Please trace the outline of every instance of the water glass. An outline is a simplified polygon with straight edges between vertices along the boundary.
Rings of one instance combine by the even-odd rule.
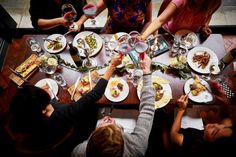
[[[138,87],[137,86],[143,75],[143,71],[140,69],[134,69],[133,76],[133,83],[134,87]]]
[[[39,43],[33,38],[29,38],[28,40],[27,38],[27,43],[29,46],[31,50],[31,51],[36,52],[40,54],[40,53],[42,50],[42,49]]]
[[[59,85],[62,87],[66,86],[66,81],[63,76],[59,73],[54,73],[52,76],[52,77],[57,83]]]

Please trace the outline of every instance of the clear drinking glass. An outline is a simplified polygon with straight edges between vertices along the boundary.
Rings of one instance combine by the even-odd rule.
[[[136,42],[140,41],[139,40],[138,35],[139,37],[140,33],[136,31],[131,31],[129,34],[130,37],[129,37],[128,41],[131,47],[134,48]]]
[[[83,7],[83,11],[86,16],[92,18],[91,21],[92,25],[96,25],[95,14],[96,16],[97,9],[96,5],[93,3],[89,3]]]
[[[139,57],[142,61],[144,58],[145,52],[146,54],[149,48],[149,46],[148,41],[144,40],[145,41],[139,41],[135,43],[135,48],[134,46],[135,51],[139,53]]]
[[[134,87],[138,87],[137,86],[143,75],[143,71],[140,69],[134,69],[133,74],[133,83]]]
[[[28,40],[27,38],[27,43],[29,46],[31,50],[31,51],[36,52],[39,54],[41,54],[42,50],[41,46],[40,46],[39,42],[35,41],[37,40],[33,38],[29,38]]]
[[[76,20],[77,14],[77,13],[74,7],[72,7],[74,6],[68,3],[64,4],[63,4],[61,9],[62,11],[62,15],[64,18],[65,19],[69,22],[74,22],[75,18]]]
[[[57,73],[57,72],[53,74],[52,77],[57,83],[59,85],[62,87],[66,86],[66,81],[63,76],[59,73]]]

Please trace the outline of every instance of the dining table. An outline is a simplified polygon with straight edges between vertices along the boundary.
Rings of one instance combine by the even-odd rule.
[[[0,100],[1,113],[7,113],[9,109],[9,105],[11,100],[18,88],[21,88],[8,77],[13,73],[9,68],[14,69],[27,59],[31,54],[38,54],[37,52],[33,52],[27,42],[29,38],[34,38],[41,46],[43,51],[46,51],[44,46],[44,38],[48,38],[49,34],[26,34],[21,37],[13,38],[9,45],[6,56],[3,69],[0,74],[1,86],[4,88],[0,95],[1,102]],[[221,58],[233,48],[235,47],[236,41],[236,35],[213,34],[204,41],[201,41],[201,45],[209,48],[213,50],[219,59]],[[158,76],[168,80],[171,88],[172,94],[172,98],[167,105],[162,108],[167,112],[172,111],[176,107],[176,103],[178,99],[184,92],[184,86],[187,79],[180,78],[170,74],[157,70],[158,71],[153,71],[152,75]],[[67,89],[72,86],[76,81],[78,77],[83,75],[83,73],[79,71],[67,67],[63,65],[59,65],[57,72],[61,74],[66,81],[66,86],[62,87],[59,86],[58,94],[57,95],[61,103],[69,104],[73,102],[70,94]],[[115,105],[126,108],[138,108],[140,102],[137,93],[137,87],[134,86],[132,82],[125,77],[123,77],[126,81],[129,88],[128,95],[123,101],[117,102],[113,102],[109,100],[103,95],[101,99],[95,103],[101,107]],[[224,82],[228,85],[232,92],[236,93],[236,79],[235,75],[236,71],[236,67],[235,62],[228,66],[218,75],[212,76],[211,79],[223,78]],[[98,65],[104,68],[109,62],[112,56],[105,55],[107,50],[105,44],[106,40],[112,38],[113,34],[99,34],[102,40],[102,46],[98,53],[91,58],[95,59]],[[29,82],[23,84],[30,84],[34,85],[40,80],[46,78],[51,78],[52,76],[38,70],[28,78]],[[160,63],[168,65],[171,57],[171,49],[159,55],[152,58],[152,62]],[[214,101],[206,103],[198,103],[193,101],[189,101],[189,107],[208,106],[220,106],[223,102],[215,98]],[[63,50],[54,54],[61,56],[59,57],[68,62],[73,64],[73,61],[69,52],[69,48],[68,43]],[[173,42],[173,39],[170,35],[165,33],[161,35],[167,40],[170,48]],[[66,36],[66,43],[73,42],[75,34],[70,34]],[[236,105],[235,96],[230,99],[230,105],[235,108]],[[191,75],[201,75],[192,70]]]

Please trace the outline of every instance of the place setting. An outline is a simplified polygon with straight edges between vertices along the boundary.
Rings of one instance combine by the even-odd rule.
[[[155,102],[154,106],[156,110],[157,109],[161,108],[165,106],[169,103],[172,98],[172,92],[170,84],[171,83],[167,80],[158,76],[154,76],[153,74],[152,79],[152,85],[155,91]],[[141,95],[141,90],[143,86],[143,81],[141,80],[138,85],[137,88],[137,94],[140,101]]]

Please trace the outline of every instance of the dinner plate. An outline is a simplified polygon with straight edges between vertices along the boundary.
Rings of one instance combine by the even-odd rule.
[[[54,82],[54,80],[49,78],[44,78],[46,79],[39,80],[35,85],[36,87],[40,87],[40,88],[47,84],[47,81],[52,85],[53,91],[56,96],[58,92],[58,88],[59,89],[57,84],[55,80]],[[55,96],[51,93],[50,96],[51,94],[51,99],[55,98],[53,97]],[[48,91],[51,92],[50,90]]]
[[[175,34],[175,36],[180,38],[184,38],[183,42],[184,42],[186,47],[189,49],[190,49],[200,44],[199,38],[198,37],[195,33],[191,31],[186,29],[184,29],[177,31]]]
[[[159,84],[163,87],[164,94],[162,98],[160,100],[156,101],[155,102],[155,109],[161,108],[167,105],[172,98],[172,92],[171,88],[169,84],[169,81],[163,78],[156,76],[152,76],[152,82],[155,82]],[[141,96],[141,91],[143,86],[142,79],[138,85],[137,89],[137,93],[139,100]]]
[[[128,82],[126,82],[121,78],[111,78],[108,83],[107,87],[105,91],[105,95],[107,99],[113,102],[120,102],[122,101],[128,96],[129,92],[129,87],[127,83]],[[118,97],[114,97],[111,95],[110,88],[114,87],[113,84],[115,82],[121,82],[119,83],[123,84],[123,89],[120,93]]]
[[[86,57],[84,53],[84,49],[80,48],[78,43],[78,39],[80,39],[80,38],[84,40],[87,45],[87,47],[89,47],[92,52],[91,52],[89,56],[91,57],[95,55],[100,52],[101,49],[103,45],[103,41],[101,37],[97,34],[93,32],[89,31],[85,31],[78,33],[74,38],[72,43],[74,47],[75,46],[78,49],[80,56],[85,57]],[[91,49],[88,44],[85,40],[86,36],[87,36],[91,35],[91,33],[93,37],[96,41],[97,46],[96,47],[95,49]]]
[[[209,74],[210,72],[210,67],[211,65],[215,65],[218,66],[218,62],[219,62],[218,58],[214,52],[210,49],[205,47],[201,47],[199,46],[197,47],[196,47],[190,50],[187,55],[187,62],[192,69],[197,72],[203,74]],[[204,67],[206,68],[199,67],[199,65],[196,61],[194,64],[193,59],[194,54],[204,54],[202,53],[207,52],[210,56],[210,58],[208,64]]]
[[[128,35],[128,33],[123,32],[119,32],[115,34],[111,37],[110,41],[116,41],[123,35],[127,35],[126,34]],[[115,49],[116,53],[117,51],[118,53],[119,47],[118,43]],[[109,44],[107,45],[108,47],[109,49]],[[116,35],[117,37],[114,36]],[[115,38],[119,38],[117,39]]]
[[[195,96],[191,94],[193,93],[190,92],[190,85],[193,84],[194,80],[195,79],[191,78],[187,80],[184,86],[184,90],[185,94],[188,94],[189,93],[188,97],[193,101],[199,103],[204,103],[209,102],[213,100],[213,96],[212,95],[207,89],[209,89],[210,91],[210,87],[208,83],[204,80],[199,78],[201,80],[201,84],[205,86],[206,88],[208,88],[204,91],[199,92],[199,94]]]
[[[53,47],[49,49],[48,46],[50,43],[49,41],[45,40],[44,42],[44,46],[45,50],[49,52],[50,53],[56,53],[60,52],[65,48],[67,44],[66,39],[63,35],[59,34],[53,34],[49,36],[48,35],[47,39],[50,39],[59,41],[61,44],[63,46],[59,49],[54,50]]]

